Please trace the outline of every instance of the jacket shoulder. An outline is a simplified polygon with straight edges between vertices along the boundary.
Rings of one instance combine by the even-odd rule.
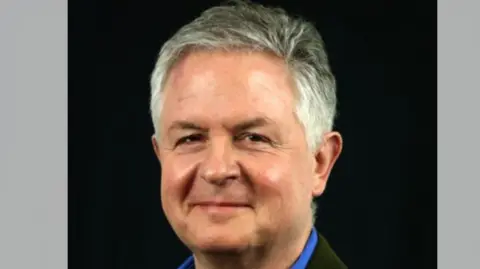
[[[333,250],[326,239],[320,234],[318,234],[318,242],[311,259],[307,265],[307,269],[346,269],[348,268],[340,259]]]

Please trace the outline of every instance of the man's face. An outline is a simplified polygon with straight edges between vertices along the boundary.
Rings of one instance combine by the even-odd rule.
[[[262,53],[197,51],[188,54],[172,68],[165,86],[164,104],[161,120],[161,141],[152,140],[162,167],[161,190],[161,202],[167,218],[182,241],[191,248],[205,251],[226,250],[241,250],[251,246],[264,244],[270,240],[299,235],[311,227],[311,216],[310,205],[312,196],[323,193],[326,180],[322,171],[331,168],[329,161],[322,166],[318,157],[309,151],[302,126],[295,116],[294,84],[285,64],[275,57]]]

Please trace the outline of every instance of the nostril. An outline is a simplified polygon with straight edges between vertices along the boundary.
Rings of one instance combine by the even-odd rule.
[[[222,185],[229,181],[235,180],[239,178],[238,173],[235,168],[231,168],[233,169],[225,169],[213,171],[205,171],[201,176],[204,180],[210,183],[218,185]]]

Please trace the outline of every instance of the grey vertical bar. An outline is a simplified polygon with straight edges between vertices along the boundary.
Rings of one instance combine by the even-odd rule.
[[[0,268],[8,269],[43,268],[54,269],[67,268],[67,31],[67,0],[0,0]]]
[[[479,150],[480,126],[480,113],[479,109],[480,97],[480,70],[479,66],[480,60],[479,50],[480,46],[480,24],[478,13],[480,2],[472,0],[439,0],[438,5],[438,116],[438,171],[439,175],[438,180],[438,250],[439,268],[445,269],[458,268],[480,268],[480,174],[478,170],[480,166]]]

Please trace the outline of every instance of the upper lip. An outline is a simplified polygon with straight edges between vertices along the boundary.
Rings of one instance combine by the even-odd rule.
[[[211,200],[213,201],[200,201],[192,202],[191,205],[196,206],[222,206],[229,207],[227,206],[234,207],[245,207],[250,206],[249,204],[245,202],[229,201],[215,201]]]

